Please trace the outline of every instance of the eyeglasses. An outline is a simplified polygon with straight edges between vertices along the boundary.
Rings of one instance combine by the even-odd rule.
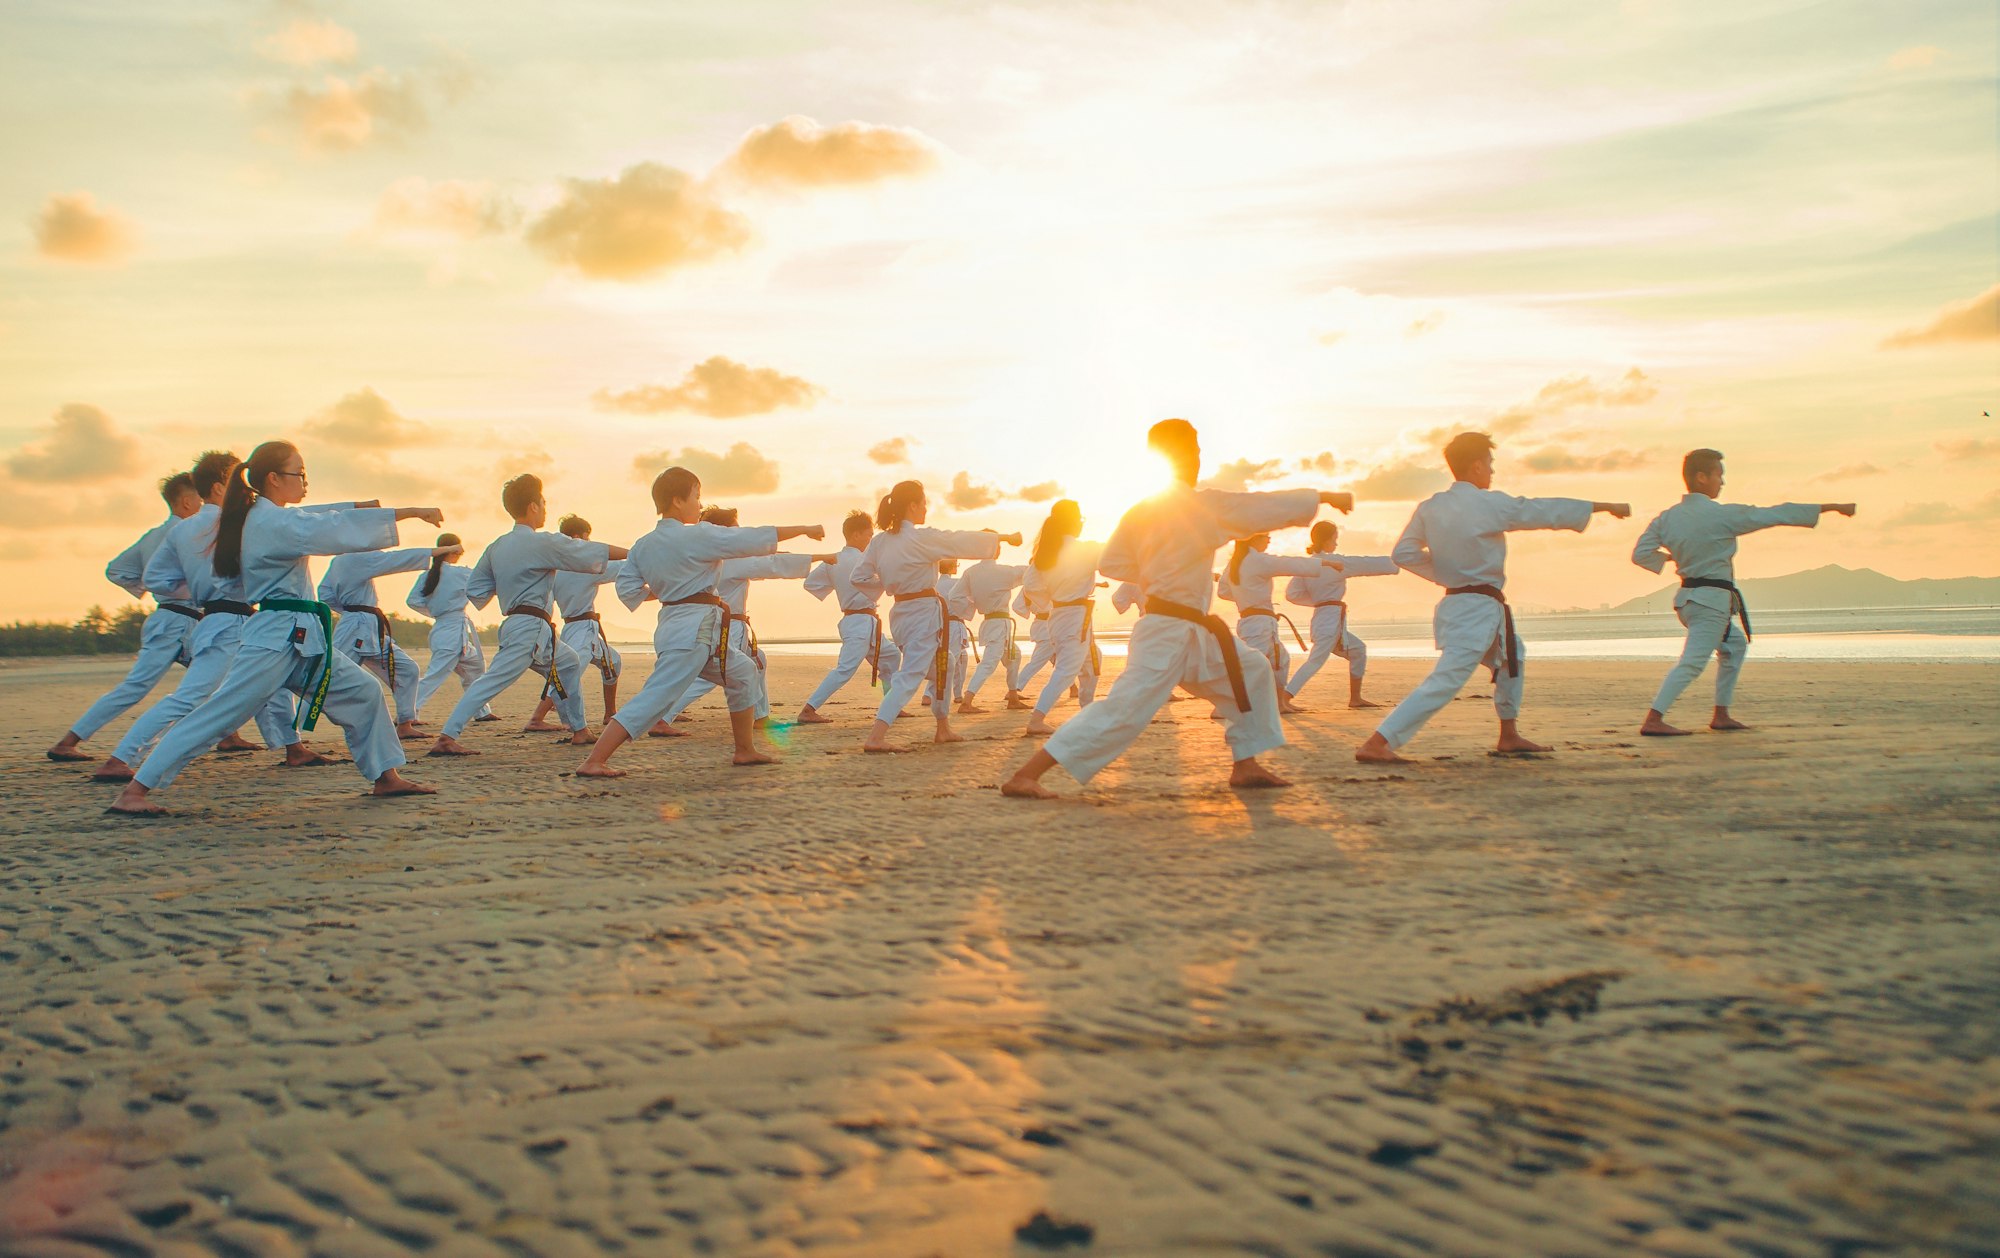
[[[292,472],[280,470],[272,473],[272,475],[298,478],[303,486],[307,481],[307,475],[305,471]]]

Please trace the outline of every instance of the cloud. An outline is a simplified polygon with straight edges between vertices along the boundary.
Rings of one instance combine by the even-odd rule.
[[[1885,474],[1885,469],[1871,463],[1847,464],[1811,478],[1811,483],[1819,483],[1841,481]]]
[[[1282,459],[1275,459],[1259,462],[1247,459],[1239,459],[1221,464],[1202,483],[1203,487],[1227,491],[1243,491],[1253,484],[1277,479],[1285,474]]]
[[[1358,501],[1416,501],[1450,484],[1450,478],[1437,464],[1419,461],[1417,456],[1405,456],[1372,469],[1349,486]]]
[[[305,431],[312,436],[335,444],[373,450],[380,450],[424,442],[433,435],[425,425],[404,416],[370,387],[347,395],[305,425]]]
[[[403,142],[422,132],[429,123],[418,79],[377,67],[353,77],[326,75],[318,86],[293,85],[270,103],[283,132],[307,152],[322,153],[352,152],[383,142]]]
[[[553,261],[596,279],[634,280],[679,266],[703,261],[741,249],[752,238],[748,221],[719,204],[688,173],[646,161],[630,167],[615,179],[568,179],[563,199],[528,228],[527,241]]]
[[[1340,459],[1329,451],[1300,459],[1297,466],[1300,471],[1313,472],[1325,475],[1339,474],[1342,470],[1357,466],[1353,461]]]
[[[1412,338],[1420,337],[1433,331],[1443,323],[1446,317],[1443,311],[1433,311],[1414,320],[1405,328],[1405,336]]]
[[[1934,501],[1907,504],[1902,510],[1885,522],[1884,529],[1892,529],[1987,522],[2000,517],[2000,492],[1996,492],[1970,505]]]
[[[766,367],[753,368],[718,354],[690,369],[675,387],[652,385],[618,393],[600,389],[593,397],[599,408],[635,414],[656,414],[685,411],[721,420],[763,414],[789,407],[810,407],[825,391],[803,379]]]
[[[924,173],[938,164],[937,150],[925,137],[911,130],[853,122],[827,127],[810,118],[796,115],[748,132],[718,169],[746,184],[769,186],[830,186],[860,184]]]
[[[1563,472],[1607,472],[1625,470],[1644,466],[1652,460],[1649,451],[1615,450],[1592,454],[1581,453],[1559,445],[1546,445],[1519,456],[1525,470],[1536,473]]]
[[[358,47],[357,39],[352,32],[328,19],[300,16],[281,30],[266,37],[258,43],[258,53],[267,60],[292,66],[307,67],[324,62],[350,63],[354,60]]]
[[[19,533],[45,533],[63,530],[128,525],[140,527],[159,521],[165,506],[149,485],[145,493],[123,488],[82,495],[72,491],[46,497],[30,487],[9,484],[0,495],[0,531]],[[44,557],[36,548],[11,539],[0,558],[8,562]]]
[[[905,437],[897,437],[882,441],[869,448],[867,455],[870,460],[881,465],[893,465],[906,464],[911,461],[909,449],[912,439]]]
[[[380,231],[448,234],[470,239],[510,231],[519,219],[519,209],[493,189],[489,183],[449,180],[433,182],[420,177],[408,177],[388,187],[378,201],[373,222]]]
[[[961,471],[955,475],[945,496],[946,503],[955,510],[970,511],[989,507],[999,502],[1003,496],[1000,491],[990,486],[974,484],[967,472]]]
[[[1933,45],[1918,45],[1904,48],[1891,55],[1887,62],[1889,68],[1896,71],[1906,71],[1930,67],[1942,54],[1942,49]]]
[[[7,467],[14,476],[27,480],[65,484],[85,484],[132,476],[141,469],[139,442],[119,428],[102,409],[89,404],[73,403],[61,407],[51,418],[49,433],[39,441],[23,446],[8,456]]]
[[[1957,460],[1982,460],[2000,457],[2000,440],[1969,438],[1937,442],[1935,448],[1946,457]]]
[[[1973,298],[1947,307],[1925,328],[1896,333],[1884,340],[1880,347],[1887,349],[1970,341],[1986,341],[2000,339],[2000,282]]]
[[[34,223],[34,232],[38,251],[43,257],[61,261],[85,263],[112,263],[129,256],[138,243],[136,227],[121,214],[107,208],[100,209],[89,192],[77,192],[72,194],[50,196]]]
[[[718,454],[693,447],[682,448],[677,455],[667,451],[640,455],[633,460],[634,474],[641,479],[650,481],[665,467],[677,465],[686,467],[700,479],[705,492],[711,495],[743,494],[748,495],[774,493],[779,487],[779,466],[747,443],[735,443],[726,453]]]
[[[1600,385],[1584,373],[1562,377],[1545,384],[1530,401],[1507,408],[1486,421],[1482,429],[1497,437],[1508,436],[1522,431],[1537,421],[1578,409],[1627,407],[1643,405],[1658,396],[1658,383],[1634,366],[1610,385]],[[1418,435],[1425,445],[1440,445],[1465,427],[1448,427],[1430,430]]]
[[[1058,481],[1046,481],[1020,488],[1015,496],[1027,502],[1038,503],[1055,499],[1061,496],[1063,488]]]

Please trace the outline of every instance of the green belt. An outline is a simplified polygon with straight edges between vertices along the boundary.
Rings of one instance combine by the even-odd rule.
[[[262,612],[285,612],[315,616],[323,630],[325,649],[315,678],[309,678],[304,696],[308,700],[298,711],[296,727],[307,732],[313,730],[324,706],[331,680],[333,623],[331,608],[326,603],[309,600],[281,598],[269,598],[260,602],[257,609]]]

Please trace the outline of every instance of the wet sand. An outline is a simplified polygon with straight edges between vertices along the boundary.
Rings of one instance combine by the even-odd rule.
[[[1220,729],[1195,702],[1174,703],[1125,761],[1053,806],[1002,801],[993,785],[1026,751],[1019,712],[965,719],[969,743],[890,759],[859,754],[867,694],[857,683],[827,710],[843,724],[790,732],[781,767],[733,771],[712,703],[683,740],[643,742],[620,756],[631,777],[607,786],[564,776],[582,753],[514,730],[536,694],[525,682],[469,738],[482,758],[415,765],[439,798],[375,804],[350,768],[281,772],[269,754],[202,761],[162,798],[179,816],[137,825],[98,815],[114,792],[39,754],[124,662],[45,661],[0,668],[8,725],[0,743],[0,1254],[21,1255],[1124,1254],[1993,1254],[2000,1222],[2000,694],[1989,666],[1752,664],[1738,707],[1756,733],[1655,742],[1634,736],[1658,665],[1531,661],[1525,730],[1560,748],[1551,760],[1489,759],[1491,705],[1461,699],[1412,746],[1415,769],[1365,770],[1349,754],[1372,721],[1333,705],[1337,677],[1322,677],[1274,764],[1299,782],[1286,793],[1230,792]],[[826,661],[775,658],[773,691],[789,716]],[[1428,664],[1384,660],[1370,678],[1376,698],[1396,698]],[[1705,714],[1700,685],[1675,715]]]

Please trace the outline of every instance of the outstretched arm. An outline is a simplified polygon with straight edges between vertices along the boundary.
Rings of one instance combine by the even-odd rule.
[[[1768,507],[1728,504],[1728,522],[1732,532],[1739,535],[1779,526],[1815,527],[1823,514],[1830,512],[1852,516],[1856,504],[1821,504],[1787,503]]]

